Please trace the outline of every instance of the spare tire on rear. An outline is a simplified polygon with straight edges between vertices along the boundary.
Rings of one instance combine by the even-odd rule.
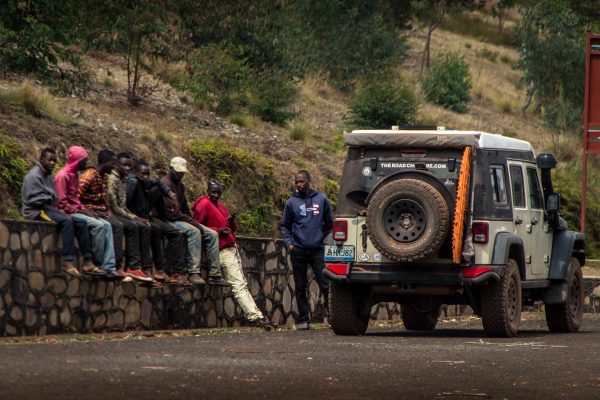
[[[369,237],[376,248],[387,258],[398,261],[415,261],[426,257],[441,247],[450,229],[450,208],[446,199],[438,189],[426,181],[411,177],[397,179],[384,184],[372,195],[367,208],[367,225]]]

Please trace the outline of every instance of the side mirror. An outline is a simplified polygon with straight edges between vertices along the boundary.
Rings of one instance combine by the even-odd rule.
[[[560,195],[557,193],[552,193],[548,195],[547,200],[546,211],[549,212],[555,212],[559,210],[560,206]]]

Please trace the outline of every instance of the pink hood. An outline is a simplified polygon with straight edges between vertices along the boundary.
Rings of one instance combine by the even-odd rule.
[[[68,149],[66,165],[58,171],[54,179],[54,183],[58,200],[57,206],[68,213],[75,213],[84,208],[79,199],[78,194],[78,185],[79,185],[77,172],[79,163],[84,159],[88,157],[88,153],[83,147],[77,146],[73,146]]]

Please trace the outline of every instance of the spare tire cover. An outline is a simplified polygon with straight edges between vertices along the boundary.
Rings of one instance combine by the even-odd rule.
[[[445,198],[438,189],[426,181],[412,177],[397,179],[384,184],[376,190],[369,202],[367,209],[367,225],[369,237],[376,248],[387,258],[398,261],[415,261],[426,257],[440,248],[449,232],[450,208]]]

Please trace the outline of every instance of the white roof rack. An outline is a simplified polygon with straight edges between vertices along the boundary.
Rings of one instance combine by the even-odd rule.
[[[457,138],[450,141],[454,143],[462,143],[469,145],[477,143],[477,147],[487,149],[527,151],[534,152],[533,148],[529,142],[500,135],[483,132],[475,131],[443,130],[355,130],[345,136],[345,142],[349,145],[377,145],[379,136],[383,145],[402,145],[407,144],[413,146],[432,144],[438,146],[444,142],[443,137],[447,137],[448,139]]]

